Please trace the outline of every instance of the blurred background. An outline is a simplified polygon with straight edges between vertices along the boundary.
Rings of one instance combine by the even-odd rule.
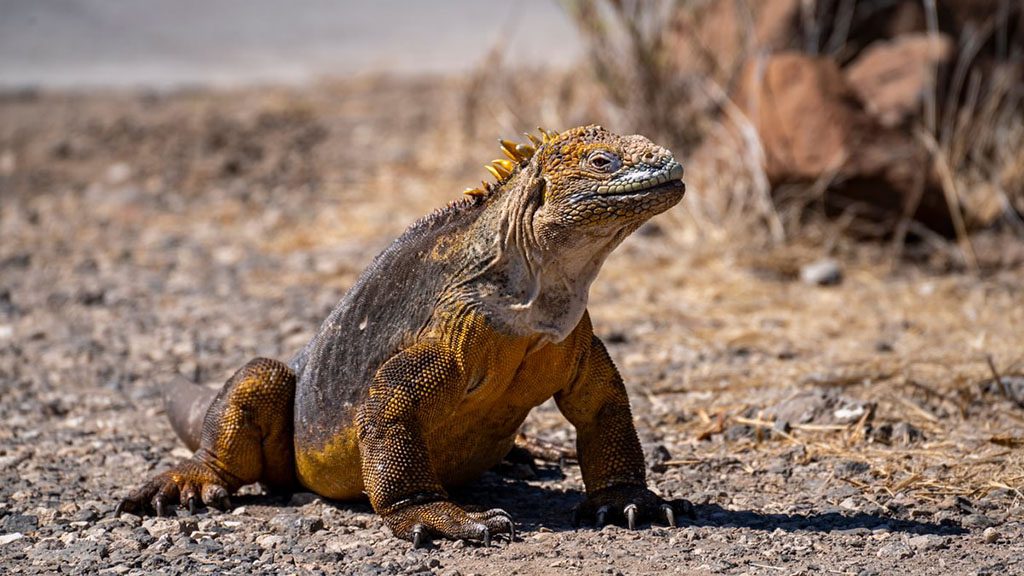
[[[795,236],[823,240],[834,232],[890,242],[896,259],[911,255],[941,260],[941,266],[972,269],[1021,259],[1012,249],[986,247],[979,257],[972,234],[995,231],[1019,239],[1024,233],[1021,5],[1011,0],[849,0],[733,2],[690,0],[641,2],[536,0],[513,3],[448,0],[436,3],[390,1],[370,3],[310,1],[298,8],[275,2],[40,2],[5,0],[0,25],[0,86],[9,96],[51,90],[139,90],[163,97],[201,89],[289,88],[301,99],[330,93],[326,85],[344,78],[378,82],[426,83],[460,102],[443,123],[437,113],[425,121],[461,127],[450,146],[473,145],[480,137],[521,132],[540,124],[562,127],[591,122],[648,135],[688,157],[691,170],[690,215],[706,227],[735,224],[744,232],[753,224],[775,245]]]
[[[918,566],[935,566],[947,546],[965,572],[1009,573],[1021,550],[990,542],[1023,542],[1024,459],[1024,5],[1018,0],[576,0],[308,1],[0,0],[0,519],[30,516],[20,544],[0,546],[0,557],[39,545],[38,562],[57,570],[45,539],[63,529],[83,535],[130,484],[183,455],[161,414],[160,386],[175,377],[216,385],[254,355],[287,359],[301,347],[375,254],[412,222],[477,185],[501,138],[525,140],[524,132],[598,123],[620,133],[640,133],[672,149],[686,169],[683,203],[646,224],[610,257],[591,293],[590,312],[626,380],[657,491],[697,502],[704,516],[698,532],[733,530],[745,539],[697,536],[714,571],[730,572],[736,547],[761,564],[788,555],[809,572],[822,560],[837,573],[891,573],[886,540],[828,533],[834,521],[856,530],[907,521],[1003,531],[1004,536],[953,539],[912,551]],[[327,528],[307,537],[315,548],[358,521],[354,540],[371,542],[375,552],[405,566],[409,561],[363,512],[331,522],[332,507],[310,504],[304,513],[325,515]],[[160,550],[105,533],[111,554],[73,558],[79,569],[102,568],[126,554],[152,571],[163,567]],[[667,553],[671,567],[691,561],[689,538],[668,552],[651,539],[630,539],[638,560],[614,569],[647,573],[644,561]],[[568,445],[574,433],[547,403],[527,423],[528,432]],[[548,521],[555,503],[540,504],[524,484],[501,489],[535,526]],[[250,522],[217,537],[229,556],[245,557],[266,522]],[[559,532],[562,550],[578,541],[583,573],[606,570],[583,532]],[[768,559],[756,554],[790,545],[793,518],[823,532]],[[564,500],[582,487],[576,467],[556,486]],[[540,540],[506,553],[544,557]],[[764,513],[762,529],[735,510]],[[465,574],[491,568],[458,564]]]
[[[227,86],[260,83],[302,83],[325,77],[370,73],[461,73],[479,64],[488,47],[500,42],[515,51],[522,64],[568,67],[580,57],[580,46],[566,13],[550,0],[528,0],[521,2],[450,0],[429,3],[392,0],[373,2],[310,0],[297,5],[282,2],[229,0],[165,2],[153,0],[126,3],[113,0],[85,0],[78,2],[35,2],[31,0],[4,0],[0,25],[0,82],[7,87],[179,87],[186,84]],[[545,39],[566,37],[566,42],[558,51],[547,50]]]

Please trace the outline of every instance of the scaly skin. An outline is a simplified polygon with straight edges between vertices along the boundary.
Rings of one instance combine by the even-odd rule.
[[[364,493],[395,535],[418,544],[435,536],[489,542],[496,533],[514,536],[514,524],[506,511],[466,512],[448,500],[446,488],[469,482],[499,462],[515,445],[517,431],[530,410],[551,397],[577,431],[577,451],[588,498],[575,512],[582,521],[635,523],[660,518],[674,526],[676,513],[688,513],[686,501],[669,504],[646,489],[644,462],[623,382],[600,340],[593,333],[586,306],[589,287],[608,253],[645,220],[677,203],[683,195],[682,169],[667,151],[638,136],[620,137],[593,125],[533,140],[537,147],[501,142],[509,161],[497,161],[490,169],[499,182],[466,192],[472,197],[420,220],[377,258],[324,322],[315,338],[288,364],[258,358],[241,369],[212,401],[200,388],[177,388],[170,395],[168,412],[179,435],[197,451],[191,459],[155,477],[123,500],[116,510],[164,513],[172,506],[227,505],[228,495],[246,483],[260,482],[279,490],[301,487],[336,500],[358,499]]]

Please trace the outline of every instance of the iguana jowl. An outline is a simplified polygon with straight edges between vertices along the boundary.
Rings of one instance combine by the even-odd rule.
[[[496,533],[514,534],[514,523],[505,511],[467,512],[448,500],[445,487],[468,482],[499,462],[512,449],[517,430],[530,410],[551,397],[577,430],[577,452],[588,497],[578,510],[582,518],[599,522],[625,519],[631,528],[639,520],[660,518],[674,525],[675,509],[646,488],[644,461],[623,383],[602,342],[594,335],[586,309],[589,287],[608,253],[644,221],[676,204],[684,195],[683,169],[670,153],[641,136],[618,136],[594,125],[532,138],[533,146],[501,141],[507,157],[488,166],[499,182],[466,192],[471,196],[418,221],[376,258],[323,323],[315,337],[288,365],[269,359],[252,359],[217,392],[187,383],[168,391],[168,412],[174,429],[195,453],[192,458],[152,478],[121,502],[116,510],[166,513],[169,506],[227,505],[228,494],[254,481],[282,490],[301,487],[331,499],[358,499],[364,494],[396,536],[419,543],[430,535],[488,541]]]

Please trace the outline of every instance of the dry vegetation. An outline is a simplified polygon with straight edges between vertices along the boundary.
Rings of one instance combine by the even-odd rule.
[[[650,134],[704,161],[694,164],[696,182],[703,197],[690,212],[707,226],[739,221],[739,229],[760,221],[773,242],[800,235],[809,215],[828,215],[834,227],[891,240],[897,256],[902,253],[908,232],[930,252],[950,252],[935,228],[957,240],[956,264],[976,270],[979,264],[970,236],[995,230],[1009,241],[1024,237],[1024,28],[1024,8],[1006,1],[887,2],[831,0],[804,2],[790,0],[719,2],[688,0],[646,2],[581,0],[564,2],[589,46],[589,60],[616,120]],[[744,73],[764,74],[765,63],[780,55],[798,54],[832,63],[847,71],[874,48],[925,34],[934,45],[953,46],[945,56],[907,61],[902,69],[881,70],[869,78],[891,93],[859,93],[858,110],[876,114],[873,98],[883,101],[902,89],[908,112],[895,126],[924,149],[926,159],[918,168],[930,172],[937,185],[923,191],[906,182],[894,184],[892,194],[907,198],[899,219],[883,219],[871,210],[872,197],[846,198],[840,213],[827,209],[837,202],[829,190],[842,187],[842,179],[856,177],[858,168],[844,171],[845,157],[827,169],[766,175],[766,162],[780,145],[764,134],[754,117],[772,115],[771,104],[752,105],[744,99]],[[916,219],[914,210],[936,193],[950,223]],[[810,107],[782,120],[798,125],[817,113],[829,116],[831,110]],[[982,265],[1006,266],[1005,256],[984,255]],[[865,75],[849,74],[846,79],[857,93]],[[900,154],[899,148],[884,142],[880,154]],[[910,85],[898,86],[903,77],[912,77]],[[879,130],[882,126],[873,123],[864,129]],[[807,138],[822,138],[821,134],[807,133]]]

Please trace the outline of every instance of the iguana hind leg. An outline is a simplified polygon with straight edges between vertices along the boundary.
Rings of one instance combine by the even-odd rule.
[[[118,504],[115,514],[122,512],[166,514],[176,504],[187,506],[192,513],[201,503],[225,509],[229,504],[228,496],[243,485],[259,482],[276,489],[289,489],[294,483],[293,413],[295,374],[286,364],[273,360],[258,358],[246,364],[229,379],[206,412],[198,448],[191,458],[153,477]]]

